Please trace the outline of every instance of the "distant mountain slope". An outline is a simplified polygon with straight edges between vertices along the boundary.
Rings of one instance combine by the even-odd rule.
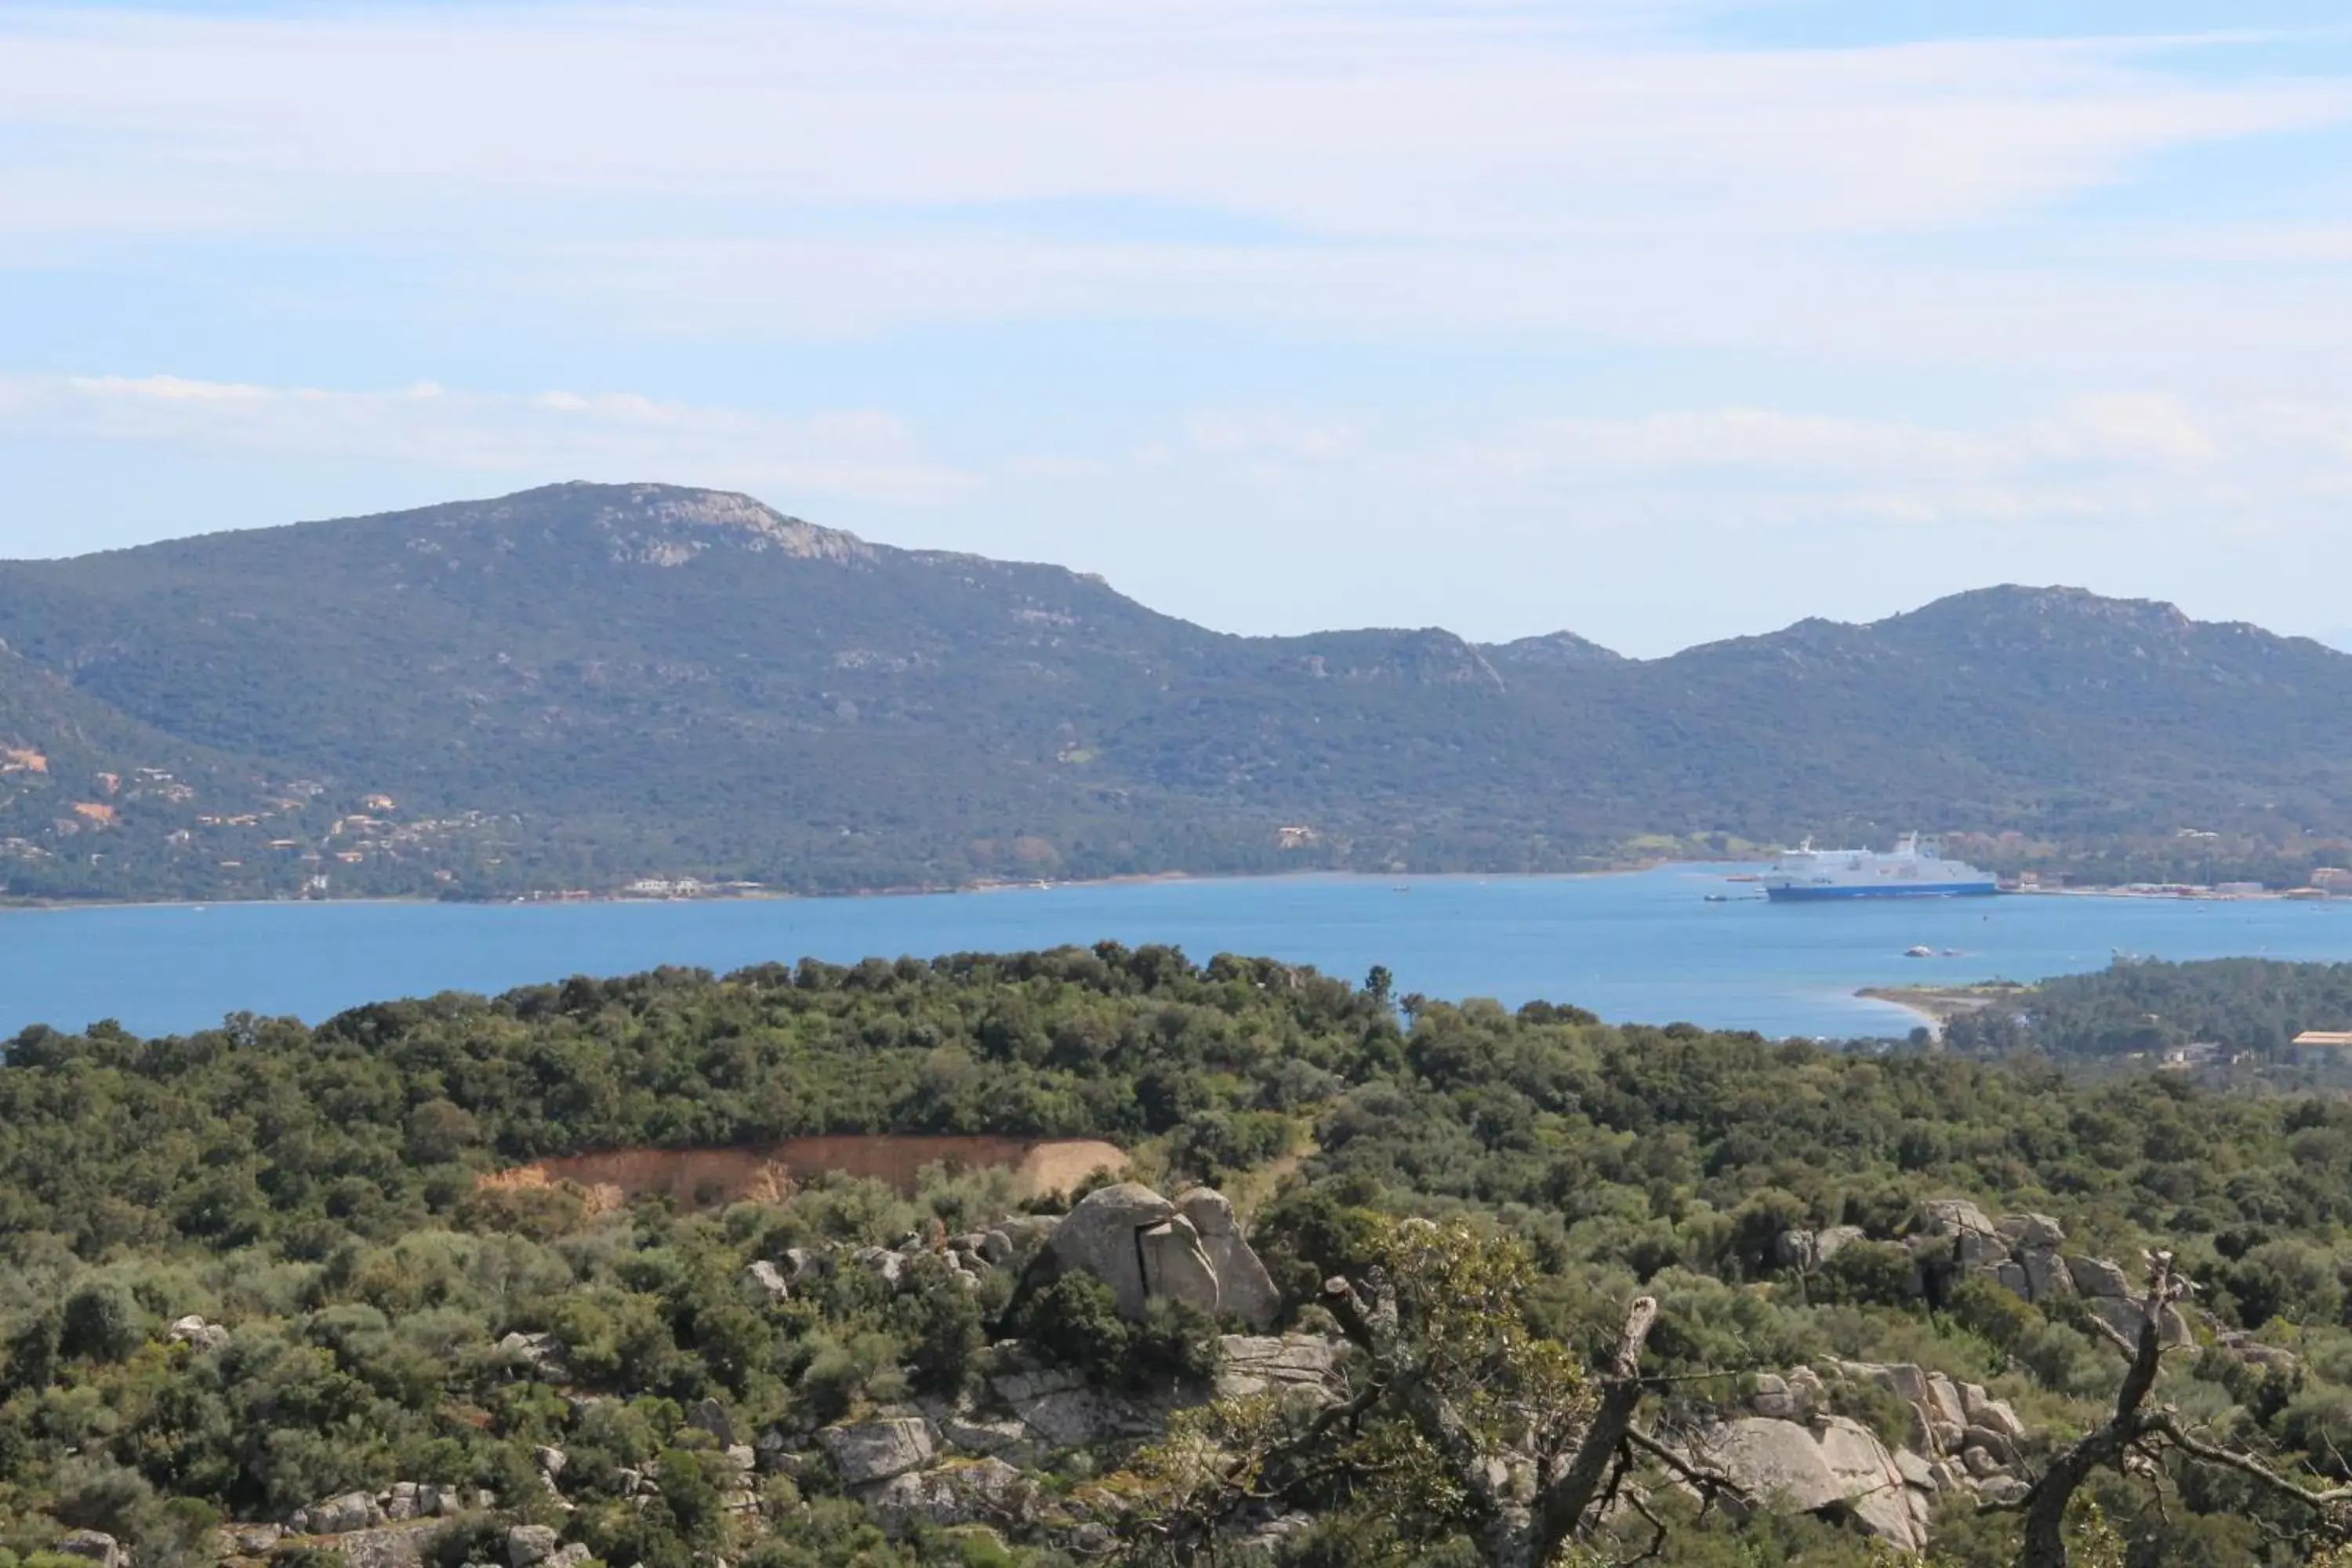
[[[251,888],[495,892],[686,872],[819,889],[950,882],[982,877],[1325,867],[1519,869],[1599,864],[1639,837],[1774,838],[1810,831],[2015,830],[2048,843],[2162,839],[2189,824],[2288,845],[2352,827],[2352,658],[2314,644],[2069,590],[1985,589],[1865,627],[1813,621],[1652,661],[1627,660],[1568,633],[1481,647],[1437,628],[1236,638],[1151,612],[1092,578],[1055,567],[887,548],[783,516],[745,497],[670,487],[560,485],[490,501],[185,540],[62,562],[0,563],[0,632],[23,668],[0,663],[0,699],[26,708],[1,743],[37,749],[85,735],[75,770],[201,772],[205,789],[314,803],[317,819],[260,841],[259,868],[191,833],[177,858],[140,851],[158,887],[206,893]]]
[[[316,809],[307,783],[270,780],[257,765],[147,726],[0,646],[0,889],[21,896],[153,893],[197,887],[251,894],[295,891],[300,882],[292,867],[274,868],[266,850],[269,838],[307,832]]]

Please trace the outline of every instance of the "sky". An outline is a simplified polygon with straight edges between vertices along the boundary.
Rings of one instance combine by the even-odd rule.
[[[1438,624],[1483,640],[1568,629],[1643,657],[1814,616],[1864,621],[1990,582],[2063,583],[2352,643],[2352,17],[2337,0],[673,0],[655,7],[526,2],[0,4],[0,556],[65,555],[202,531],[392,510],[566,479],[655,480],[747,490],[786,512],[887,542],[1067,563],[1164,611],[1234,632]]]

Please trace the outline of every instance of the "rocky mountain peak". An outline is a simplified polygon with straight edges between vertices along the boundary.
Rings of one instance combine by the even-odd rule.
[[[1623,662],[1623,656],[1593,641],[1563,630],[1548,634],[1519,638],[1507,643],[1484,646],[1479,651],[1496,667],[1530,668],[1568,668]]]
[[[714,548],[730,548],[845,564],[873,561],[877,548],[847,531],[822,527],[784,514],[741,493],[653,485],[594,486],[583,484],[554,487],[508,499],[511,502],[548,497],[592,505],[585,521],[609,542],[614,560],[661,566],[679,566]]]

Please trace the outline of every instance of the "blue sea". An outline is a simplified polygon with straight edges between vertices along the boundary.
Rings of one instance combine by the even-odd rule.
[[[1174,942],[1200,961],[1220,952],[1271,955],[1360,980],[1374,963],[1391,968],[1398,993],[1576,1003],[1617,1021],[1676,1021],[1806,1037],[1900,1036],[1918,1021],[1901,1009],[1853,994],[1867,985],[2034,978],[2105,967],[2117,952],[2170,959],[2233,955],[2352,961],[2352,902],[2175,901],[2075,896],[1773,905],[1726,875],[1744,868],[1679,866],[1617,876],[1381,879],[1339,877],[1139,882],[872,898],[515,905],[337,903],[68,908],[0,911],[0,1038],[37,1021],[71,1029],[108,1016],[142,1034],[177,1033],[214,1025],[231,1011],[296,1015],[312,1023],[362,1002],[453,989],[489,993],[578,973],[614,975],[668,963],[721,971],[768,961],[1014,950],[1100,941]],[[1906,958],[1916,943],[1948,955]]]

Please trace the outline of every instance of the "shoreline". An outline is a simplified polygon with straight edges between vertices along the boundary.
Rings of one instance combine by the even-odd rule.
[[[468,908],[623,904],[656,904],[910,898],[1195,882],[1276,882],[1289,880],[1337,880],[1396,883],[1508,880],[1570,880],[1627,876],[1682,866],[1696,874],[1710,868],[1736,868],[1748,882],[1765,862],[1696,860],[1652,856],[1594,869],[1547,871],[1475,870],[1386,872],[1333,868],[1268,871],[1189,871],[1128,872],[1091,878],[983,879],[957,883],[920,883],[817,891],[713,883],[709,891],[669,895],[572,889],[549,889],[490,897],[446,898],[421,894],[129,899],[0,897],[0,914],[21,910],[205,909],[214,907],[412,905]],[[2169,903],[2352,902],[2286,889],[2229,893],[2127,886],[2003,888],[1998,898],[2111,899]]]
[[[1388,872],[1313,869],[1265,872],[1131,872],[1096,878],[1001,879],[854,889],[830,892],[803,892],[782,889],[734,889],[678,896],[564,890],[462,899],[393,894],[337,897],[293,897],[0,899],[0,915],[10,911],[238,908],[288,906],[345,907],[398,905],[461,908],[559,907],[623,904],[656,905],[913,898],[1196,882],[1275,882],[1295,880],[1344,880],[1393,883],[1475,880],[1572,880],[1635,875],[1672,865],[1697,867],[1728,863],[1654,860],[1603,869],[1536,872],[1505,871]]]
[[[1854,996],[1895,1006],[1925,1021],[1930,1031],[1939,1036],[1951,1018],[1981,1010],[2030,988],[2014,983],[1996,982],[1942,985],[1922,984],[1866,985],[1854,990]]]

